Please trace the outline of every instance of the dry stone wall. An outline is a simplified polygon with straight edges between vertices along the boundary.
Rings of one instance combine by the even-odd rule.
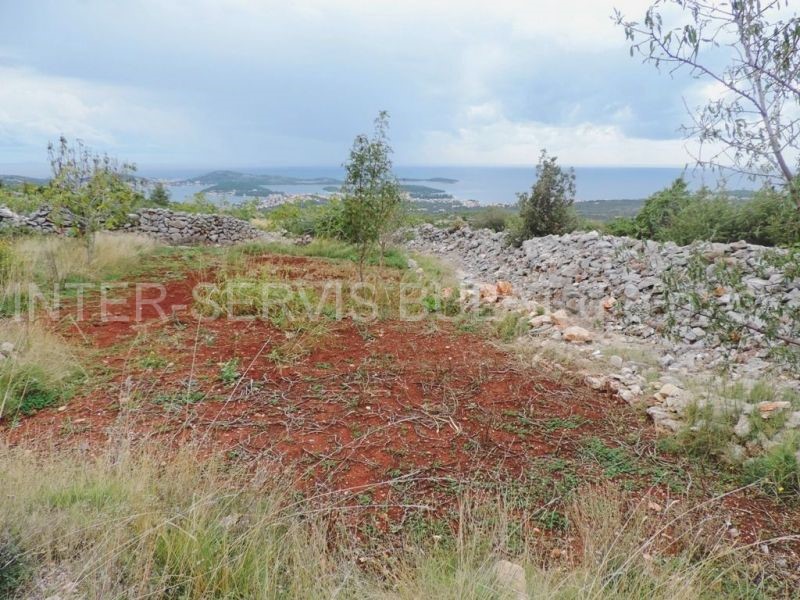
[[[131,214],[128,220],[119,230],[145,234],[171,244],[231,244],[247,240],[268,238],[270,235],[244,221],[227,215],[193,214],[155,208],[146,208]],[[47,207],[43,207],[29,215],[17,214],[5,207],[0,207],[0,227],[12,227],[46,234],[66,232],[75,225],[75,218],[69,211],[63,210],[56,212]]]

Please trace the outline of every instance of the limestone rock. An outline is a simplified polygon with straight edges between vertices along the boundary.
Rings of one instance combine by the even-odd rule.
[[[511,283],[507,281],[499,280],[496,284],[496,288],[497,296],[502,298],[513,294],[513,287]]]
[[[494,571],[495,578],[499,588],[504,592],[509,593],[517,600],[524,600],[528,598],[525,571],[521,565],[505,560],[500,560],[495,564]]]
[[[552,324],[552,318],[548,315],[537,315],[530,318],[529,323],[532,327],[540,327],[546,325]]]
[[[494,285],[489,284],[485,284],[480,287],[479,292],[479,297],[481,302],[488,304],[492,304],[497,302],[498,298],[497,287]]]
[[[550,315],[552,321],[557,327],[562,328],[567,327],[571,320],[569,316],[565,310],[560,309]]]
[[[763,419],[767,419],[776,414],[791,407],[791,403],[787,401],[765,401],[757,404],[756,408]]]
[[[750,434],[752,430],[752,424],[749,417],[743,413],[734,427],[734,431],[735,435],[741,439],[747,438]]]
[[[569,342],[578,344],[591,342],[593,338],[591,333],[582,327],[576,326],[570,326],[563,331],[563,339]]]

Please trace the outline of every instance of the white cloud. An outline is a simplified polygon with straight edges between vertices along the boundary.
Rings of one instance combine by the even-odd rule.
[[[495,119],[485,119],[489,111],[469,110],[463,124],[455,132],[443,131],[430,131],[425,134],[421,152],[423,162],[435,164],[450,164],[495,165],[512,164],[529,165],[535,163],[541,149],[546,148],[550,154],[555,155],[565,164],[588,166],[634,165],[639,166],[681,166],[688,161],[684,140],[653,140],[626,136],[618,126],[587,123],[568,126],[550,125],[534,121],[512,121],[498,114]]]
[[[71,78],[49,76],[24,68],[0,66],[0,134],[0,143],[25,147],[36,151],[40,157],[47,142],[61,135],[80,138],[90,144],[107,149],[134,144],[151,147],[179,136],[186,136],[191,130],[186,121],[177,111],[161,108],[155,99],[135,89],[94,83]]]

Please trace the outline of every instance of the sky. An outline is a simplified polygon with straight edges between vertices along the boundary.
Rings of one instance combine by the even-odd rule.
[[[0,172],[46,171],[46,144],[60,135],[84,140],[90,147],[145,166],[188,167],[341,165],[356,134],[369,131],[379,110],[389,111],[396,165],[532,165],[543,147],[565,163],[578,166],[684,166],[690,159],[678,127],[688,120],[684,103],[698,104],[715,92],[701,81],[661,74],[629,55],[623,32],[610,18],[615,7],[640,20],[648,3],[643,0],[299,0],[274,2],[270,0],[0,0]]]

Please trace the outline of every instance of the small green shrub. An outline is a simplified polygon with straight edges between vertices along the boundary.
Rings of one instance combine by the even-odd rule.
[[[503,231],[506,229],[509,219],[517,214],[515,210],[496,206],[492,206],[471,215],[468,220],[470,226],[474,229],[489,229],[495,232]]]
[[[0,531],[0,598],[11,598],[16,597],[16,593],[29,576],[30,570],[27,557],[17,537],[8,531]]]
[[[747,461],[744,466],[744,478],[746,483],[759,482],[764,489],[778,495],[796,495],[800,490],[800,462],[798,462],[798,452],[800,452],[800,436],[794,431],[791,435],[787,435],[781,443],[768,450],[762,455]]]
[[[564,170],[557,163],[556,157],[550,157],[543,149],[536,170],[537,179],[529,192],[518,194],[518,203],[521,225],[508,240],[517,246],[528,238],[553,234],[563,234],[575,228],[576,214],[572,207],[575,195],[575,175],[573,170]]]
[[[231,385],[237,381],[240,376],[239,365],[239,361],[237,358],[233,358],[221,365],[220,370],[219,377],[222,382],[227,385]]]
[[[529,331],[530,327],[526,316],[516,312],[511,312],[504,315],[494,323],[494,331],[496,336],[505,342],[509,342],[525,334]]]
[[[770,188],[759,190],[751,200],[742,200],[727,194],[724,190],[714,193],[705,187],[693,193],[684,179],[680,177],[668,187],[650,196],[635,217],[614,219],[603,227],[608,234],[663,241],[671,241],[681,245],[687,245],[699,240],[725,243],[741,240],[756,244],[771,246],[787,246],[800,241],[800,213],[786,195]]]

